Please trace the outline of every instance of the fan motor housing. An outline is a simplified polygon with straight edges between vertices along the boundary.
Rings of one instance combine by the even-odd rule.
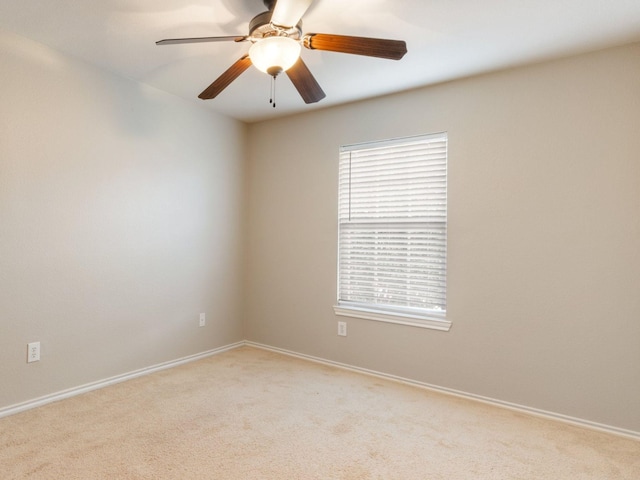
[[[295,27],[287,28],[277,27],[271,24],[270,20],[273,12],[271,10],[259,14],[252,19],[249,25],[249,36],[256,39],[269,37],[272,36],[286,36],[295,40],[298,40],[302,34],[302,20]]]

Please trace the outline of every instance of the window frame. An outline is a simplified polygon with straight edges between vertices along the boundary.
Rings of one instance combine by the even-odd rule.
[[[437,133],[396,138],[387,140],[366,142],[357,144],[346,145],[340,146],[340,158],[345,151],[359,151],[372,150],[386,146],[404,146],[423,141],[428,144],[434,142],[444,142],[445,147],[444,160],[445,181],[444,206],[444,253],[442,257],[444,261],[444,293],[445,297],[443,310],[403,306],[399,307],[384,304],[363,302],[356,302],[341,300],[341,268],[340,264],[341,230],[343,223],[341,216],[341,190],[339,186],[338,228],[337,277],[337,301],[333,308],[336,315],[371,320],[444,331],[449,331],[451,327],[451,321],[447,319],[446,300],[447,256],[447,231],[448,223],[447,202],[448,164],[448,132]],[[344,180],[341,172],[339,173],[339,184]],[[385,223],[388,228],[395,223],[391,221]],[[407,222],[417,225],[422,222],[414,221]],[[351,205],[351,193],[349,193],[349,205]],[[361,225],[367,222],[355,223]]]

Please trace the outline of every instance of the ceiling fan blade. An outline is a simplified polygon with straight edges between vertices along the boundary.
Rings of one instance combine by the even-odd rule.
[[[271,19],[271,23],[283,27],[295,27],[298,23],[311,4],[313,0],[277,0]]]
[[[216,37],[205,37],[187,38],[169,39],[165,39],[155,42],[157,46],[158,45],[178,44],[210,42],[231,41],[239,42],[247,40],[245,36],[218,36]]]
[[[200,98],[204,100],[214,98],[219,94],[232,82],[250,66],[252,65],[248,55],[244,55],[229,68],[198,96]]]
[[[306,65],[300,57],[294,65],[286,71],[288,76],[306,104],[308,104],[317,102],[326,97],[326,95]]]
[[[326,34],[308,34],[304,36],[303,43],[306,48],[367,56],[397,60],[401,59],[407,51],[406,45],[405,41],[361,37]]]

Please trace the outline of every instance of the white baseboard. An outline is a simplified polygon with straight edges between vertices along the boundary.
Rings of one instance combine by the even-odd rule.
[[[531,415],[637,440],[640,440],[640,432],[629,430],[530,407],[426,383],[321,358],[267,345],[249,341],[242,341],[232,344],[137,370],[65,390],[6,407],[0,409],[0,418],[18,413],[50,403],[68,398],[115,384],[218,354],[243,346],[249,346],[347,370],[369,375],[475,401]]]
[[[65,399],[132,379],[145,375],[195,361],[230,350],[239,347],[244,346],[246,342],[242,341],[236,343],[166,362],[108,378],[47,395],[41,397],[5,407],[0,409],[0,418],[18,413],[57,401]]]
[[[319,363],[402,383],[466,399],[477,401],[494,406],[508,409],[514,411],[585,428],[629,438],[640,441],[640,432],[633,431],[552,412],[469,393],[400,377],[325,359],[249,341],[244,341],[245,345]]]

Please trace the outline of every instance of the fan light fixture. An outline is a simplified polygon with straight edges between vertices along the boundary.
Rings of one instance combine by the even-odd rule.
[[[300,56],[301,47],[308,49],[396,60],[400,60],[407,52],[406,42],[398,40],[318,33],[302,33],[302,17],[314,0],[261,0],[268,10],[257,15],[250,20],[248,35],[239,34],[223,36],[164,39],[156,42],[157,45],[181,44],[208,42],[252,42],[248,54],[244,54],[197,96],[204,100],[214,99],[252,65],[271,76],[272,94],[271,102],[275,108],[275,85],[277,76],[284,71],[291,82],[307,105],[324,99],[326,95]]]
[[[291,38],[284,36],[273,36],[266,37],[254,43],[249,50],[249,56],[253,65],[260,70],[274,77],[280,73],[287,70],[293,66],[299,58],[301,50],[301,46],[299,42]]]

